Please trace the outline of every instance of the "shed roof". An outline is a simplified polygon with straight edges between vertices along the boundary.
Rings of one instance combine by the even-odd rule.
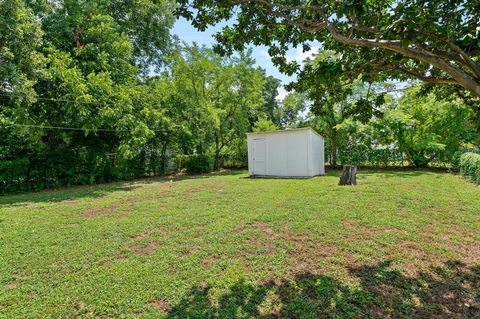
[[[286,129],[273,131],[255,132],[251,132],[246,134],[249,135],[259,135],[277,133],[286,133],[290,132],[307,131],[311,131],[318,136],[323,139],[325,139],[313,129],[310,127],[304,127],[302,128]]]

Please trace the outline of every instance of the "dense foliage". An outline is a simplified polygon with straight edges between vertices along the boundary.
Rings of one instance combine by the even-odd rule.
[[[419,86],[405,91],[401,98],[395,99],[389,96],[385,97],[386,102],[379,108],[378,113],[365,122],[358,119],[350,112],[352,103],[357,103],[359,97],[350,97],[332,105],[328,108],[329,112],[311,118],[307,124],[314,127],[327,138],[327,156],[331,163],[335,164],[336,155],[341,164],[353,164],[373,166],[406,166],[425,167],[432,164],[449,166],[458,151],[478,144],[479,136],[474,123],[471,109],[459,99],[448,101],[436,98],[433,94],[421,95]]]
[[[480,106],[476,97],[457,86],[415,86],[400,97],[391,93],[391,85],[380,72],[374,78],[367,67],[360,77],[345,71],[345,66],[351,64],[347,48],[332,47],[339,51],[322,50],[300,68],[280,59],[293,35],[284,30],[287,37],[278,42],[278,32],[272,34],[271,52],[284,73],[298,72],[296,81],[288,86],[290,93],[282,100],[277,99],[281,82],[256,65],[249,49],[226,56],[219,55],[210,48],[195,45],[182,45],[170,32],[174,19],[174,0],[130,2],[110,0],[56,2],[4,0],[0,4],[0,192],[34,190],[64,185],[97,183],[162,174],[173,169],[184,169],[190,173],[200,173],[224,167],[241,167],[247,164],[246,133],[310,125],[325,137],[328,162],[334,166],[351,163],[378,166],[406,165],[423,166],[450,163],[457,151],[478,146]],[[197,26],[201,28],[210,22],[200,20],[206,13],[198,12]],[[230,45],[246,42],[231,34]],[[239,17],[241,25],[247,23],[247,17]]]
[[[154,134],[154,128],[148,126],[147,115],[153,113],[155,108],[145,93],[150,91],[156,93],[149,84],[143,82],[139,79],[153,64],[145,65],[150,59],[163,63],[158,57],[171,49],[172,42],[169,31],[174,19],[172,12],[174,1],[143,1],[144,6],[114,1],[100,1],[30,2],[7,0],[1,2],[0,57],[2,64],[0,95],[0,129],[2,137],[0,144],[0,157],[2,161],[2,189],[14,190],[36,189],[64,184],[101,182],[121,178],[129,178],[143,175],[147,171],[155,171],[158,164],[152,155],[157,149],[148,147],[147,143]],[[146,24],[137,23],[135,19],[149,20]],[[155,114],[157,123],[163,120],[159,114]]]
[[[298,0],[278,0],[274,1],[256,0],[179,0],[179,13],[191,20],[193,25],[201,30],[225,20],[235,19],[235,24],[225,27],[217,34],[218,50],[227,54],[242,48],[247,44],[262,44],[269,47],[269,52],[275,62],[286,72],[294,72],[300,66],[294,62],[289,63],[286,54],[290,46],[301,47],[308,52],[313,41],[319,43],[323,49],[336,51],[342,54],[342,67],[335,69],[336,65],[325,64],[322,69],[323,73],[331,73],[342,76],[348,74],[353,80],[360,74],[372,80],[381,80],[387,77],[399,79],[415,78],[429,83],[453,85],[461,88],[473,96],[480,97],[480,78],[478,22],[480,18],[480,3],[476,1],[461,0],[405,1],[386,0],[374,1]]]
[[[459,164],[460,173],[465,176],[469,178],[473,181],[480,183],[480,154],[479,154],[468,152],[469,153],[465,153],[460,157]]]
[[[0,111],[0,191],[32,190],[63,185],[94,183],[159,174],[175,167],[192,172],[203,172],[223,166],[242,166],[246,161],[245,133],[251,131],[258,119],[268,118],[282,121],[276,96],[280,82],[256,67],[249,51],[230,58],[218,56],[209,49],[196,46],[180,46],[169,32],[174,20],[174,1],[142,1],[141,5],[134,2],[109,1],[63,2],[31,2],[8,0],[0,2],[0,58],[1,62]]]

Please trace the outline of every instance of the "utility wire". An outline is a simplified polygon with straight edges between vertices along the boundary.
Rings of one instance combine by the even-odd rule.
[[[109,131],[107,132],[116,131],[133,131],[130,129],[106,129],[102,128],[94,129],[86,129],[78,127],[72,127],[52,126],[31,125],[27,124],[9,123],[1,123],[8,126],[13,126],[31,128],[52,129],[64,130],[81,131]]]
[[[44,101],[61,102],[67,102],[83,104],[89,104],[106,105],[110,105],[114,106],[117,104],[110,102],[89,101],[70,100],[68,99],[59,99],[51,98],[39,97],[35,97],[36,100]],[[11,94],[0,93],[0,96],[9,97],[28,97],[28,95],[15,93]]]
[[[100,132],[128,132],[135,131],[132,129],[112,129],[100,128],[92,129],[77,127],[53,126],[46,126],[25,124],[11,123],[0,123],[1,125],[22,127],[29,128],[52,129],[63,130],[78,131],[89,132],[87,131]],[[107,105],[111,105],[115,106],[115,103],[92,101],[82,101],[63,99],[45,98],[39,97],[34,98],[40,100],[58,102],[67,102],[88,104]],[[22,96],[27,97],[27,95],[15,94],[10,94],[0,93],[0,96],[9,97],[17,96]],[[157,130],[149,129],[150,131],[159,132],[164,132],[164,130]]]
[[[7,123],[1,123],[0,125],[13,126],[30,128],[51,129],[63,130],[80,131],[90,131],[99,132],[97,131],[106,132],[128,132],[135,131],[132,129],[109,129],[103,128],[91,129],[78,127],[74,127],[52,126],[30,125],[29,124]],[[165,130],[158,130],[148,129],[151,131],[163,132]]]

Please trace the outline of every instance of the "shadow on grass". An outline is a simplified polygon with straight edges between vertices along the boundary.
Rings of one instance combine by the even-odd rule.
[[[110,193],[119,191],[126,192],[131,191],[140,187],[129,183],[115,182],[117,183],[94,185],[80,185],[51,190],[51,189],[35,192],[5,195],[0,196],[0,207],[4,205],[9,206],[20,206],[35,203],[44,203],[81,200],[83,198],[96,198],[105,196]]]
[[[441,267],[437,267],[413,277],[406,276],[391,267],[391,262],[387,261],[373,266],[366,266],[349,269],[350,275],[360,283],[356,286],[348,285],[330,276],[307,273],[297,274],[294,278],[254,285],[240,280],[226,293],[213,300],[212,296],[218,295],[216,288],[204,287],[193,288],[184,299],[170,309],[167,318],[480,318],[480,266],[469,267],[457,261],[448,262]]]
[[[97,198],[105,196],[110,193],[120,191],[125,192],[134,190],[142,187],[137,184],[147,184],[163,182],[179,182],[184,180],[199,179],[206,179],[215,176],[242,175],[244,171],[222,171],[198,175],[176,175],[149,177],[130,181],[106,183],[91,185],[78,185],[63,187],[56,189],[48,189],[32,192],[0,195],[0,208],[2,205],[11,206],[20,206],[35,203],[42,203],[80,200],[83,198]]]
[[[358,175],[361,177],[363,176],[365,177],[377,175],[380,175],[385,178],[409,178],[429,175],[432,176],[432,175],[436,178],[441,178],[442,173],[435,171],[383,171],[369,170],[365,170],[363,171],[358,171]]]
[[[217,176],[232,176],[243,175],[247,172],[244,170],[219,170],[221,171],[216,171],[208,173],[187,175],[188,174],[176,174],[164,176],[149,177],[137,180],[138,181],[144,183],[153,183],[167,181],[171,181],[175,182],[179,181],[197,179],[206,179]]]

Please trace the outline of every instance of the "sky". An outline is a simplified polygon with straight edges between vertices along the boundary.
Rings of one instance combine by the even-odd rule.
[[[205,45],[210,48],[215,42],[213,35],[220,30],[226,24],[221,24],[208,28],[206,31],[202,32],[197,31],[189,22],[183,18],[181,18],[176,21],[172,33],[177,35],[180,40],[189,44],[195,42],[201,45]],[[287,84],[296,79],[295,76],[288,76],[279,72],[279,71],[273,64],[268,53],[268,48],[264,46],[253,47],[252,57],[256,60],[256,64],[266,70],[267,75],[271,75],[280,80],[281,80],[283,85]],[[287,59],[294,59],[300,63],[308,57],[310,57],[318,51],[318,46],[312,45],[312,50],[308,52],[302,52],[302,48],[292,48],[287,55]],[[287,93],[283,87],[279,89],[279,94],[278,99],[283,99]]]

